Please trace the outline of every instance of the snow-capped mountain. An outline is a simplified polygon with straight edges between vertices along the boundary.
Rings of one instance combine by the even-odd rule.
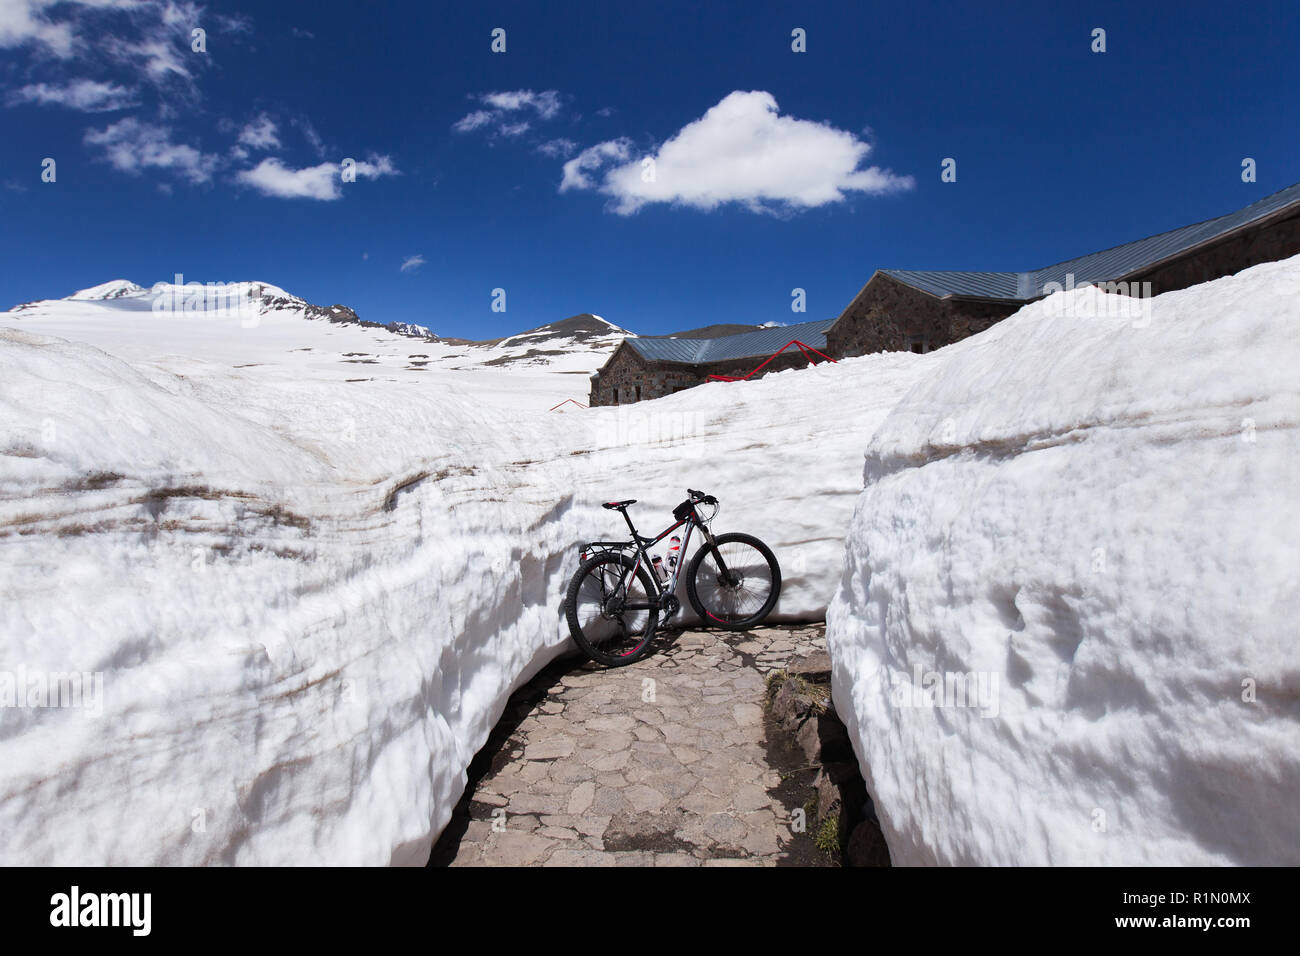
[[[514,376],[503,388],[537,393],[552,405],[570,398],[585,404],[589,377],[630,333],[597,315],[583,313],[503,338],[478,341],[440,337],[424,325],[367,321],[346,305],[320,306],[269,282],[191,283],[159,282],[147,288],[125,279],[117,279],[81,290],[64,298],[24,303],[0,315],[0,327],[9,325],[87,342],[122,358],[160,363],[159,354],[177,356],[177,366],[196,361],[215,362],[239,369],[276,369],[295,377],[332,377],[347,383],[408,380],[425,381],[438,372],[469,384],[467,376],[487,372]],[[539,377],[525,387],[519,375]]]
[[[557,371],[594,372],[614,350],[622,340],[635,334],[591,313],[583,313],[503,338],[478,341],[443,339],[446,343],[465,346],[467,351],[448,358],[465,358],[489,366],[553,368]]]
[[[126,279],[117,279],[81,290],[65,298],[24,303],[9,310],[25,319],[62,320],[77,318],[98,322],[109,315],[148,313],[169,318],[238,319],[242,328],[258,327],[275,320],[308,320],[386,332],[401,339],[418,339],[424,347],[417,353],[409,353],[410,342],[373,339],[364,345],[352,342],[340,354],[354,364],[397,366],[419,372],[437,368],[463,372],[477,367],[520,369],[568,375],[589,375],[599,368],[622,340],[635,334],[597,315],[586,312],[501,338],[478,340],[439,336],[424,325],[399,322],[382,323],[363,319],[352,309],[341,304],[320,307],[275,285],[261,281],[201,284],[160,282],[146,288]],[[569,387],[579,399],[585,395],[586,385],[575,381]],[[376,342],[390,347],[374,350]],[[317,348],[306,341],[306,352]]]
[[[66,298],[76,301],[91,301],[115,299],[124,296],[132,296],[146,293],[145,289],[128,280],[113,280],[77,292]]]
[[[240,282],[179,283],[159,282],[147,289],[129,280],[116,279],[78,291],[61,300],[44,300],[18,305],[11,312],[26,312],[46,308],[53,302],[93,302],[106,304],[129,311],[180,312],[208,314],[238,312],[247,320],[277,312],[296,315],[302,318],[386,329],[396,334],[424,339],[433,334],[423,326],[401,323],[379,323],[362,320],[351,308],[338,304],[328,307],[316,305],[273,284],[258,281]]]

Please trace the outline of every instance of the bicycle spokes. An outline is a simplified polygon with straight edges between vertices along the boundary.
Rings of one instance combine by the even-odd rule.
[[[721,553],[721,565],[716,554],[710,547],[703,558],[695,583],[697,594],[707,617],[727,623],[749,619],[757,614],[767,603],[774,589],[773,571],[766,557],[749,544],[734,541],[719,544],[718,549]]]
[[[578,589],[575,609],[578,623],[584,637],[606,653],[616,655],[633,650],[644,644],[653,619],[649,609],[652,598],[628,568],[616,562],[594,566],[583,579]]]

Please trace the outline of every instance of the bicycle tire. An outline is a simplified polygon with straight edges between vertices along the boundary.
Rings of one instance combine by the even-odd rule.
[[[736,532],[728,532],[715,537],[715,543],[721,549],[723,545],[737,543],[747,546],[757,552],[769,569],[772,590],[758,610],[739,618],[724,617],[725,609],[718,607],[707,607],[699,592],[699,576],[707,560],[716,565],[712,560],[713,554],[707,543],[695,553],[687,570],[686,579],[688,600],[704,625],[729,630],[744,630],[757,626],[771,613],[779,598],[781,586],[781,574],[779,564],[772,550],[762,541],[750,535]],[[719,585],[726,588],[719,579]]]
[[[598,639],[579,618],[579,598],[584,583],[596,569],[605,564],[617,564],[626,569],[633,569],[635,565],[631,557],[612,552],[594,554],[582,563],[572,579],[566,593],[565,610],[570,633],[578,647],[593,660],[610,667],[626,666],[643,658],[648,652],[658,624],[658,609],[654,607],[644,612],[648,615],[643,635],[630,651],[623,653],[610,653],[600,647],[601,642],[608,644],[608,639]],[[644,566],[637,568],[637,576],[648,602],[652,602],[656,593],[646,570]],[[626,622],[620,619],[619,623],[626,631]]]

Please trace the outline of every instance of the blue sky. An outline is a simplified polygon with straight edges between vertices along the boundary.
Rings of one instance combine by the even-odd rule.
[[[1300,180],[1300,140],[1294,101],[1300,57],[1300,5],[1099,2],[1022,4],[694,3],[473,4],[289,2],[196,4],[174,0],[0,0],[0,306],[66,294],[110,279],[267,280],[319,304],[346,303],[369,320],[417,322],[445,335],[489,338],[589,310],[643,334],[724,322],[794,322],[836,316],[876,268],[1030,269],[1226,212]],[[1242,158],[1257,161],[1257,183],[1241,182]],[[807,313],[791,313],[793,288],[806,289]],[[942,160],[956,159],[957,182],[940,182]],[[1095,27],[1106,29],[1106,53],[1091,52]],[[342,182],[338,163],[355,160],[356,182]],[[194,27],[206,30],[206,53],[191,50]],[[792,29],[806,30],[806,52],[792,52]],[[56,160],[56,182],[41,182],[44,158]],[[490,50],[495,27],[505,28],[505,53]],[[505,289],[506,312],[491,311],[495,288]],[[644,158],[655,159],[655,181],[642,181]]]

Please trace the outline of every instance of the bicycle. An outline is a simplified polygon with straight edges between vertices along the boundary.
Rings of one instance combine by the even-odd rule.
[[[636,499],[603,503],[604,508],[621,512],[633,536],[627,541],[594,541],[580,545],[581,565],[568,586],[565,604],[567,621],[574,640],[589,657],[608,666],[625,666],[643,658],[660,623],[679,613],[681,605],[675,594],[684,563],[680,560],[661,576],[647,550],[681,527],[686,527],[679,554],[684,559],[694,530],[698,528],[705,541],[686,567],[686,590],[689,603],[705,624],[732,631],[755,627],[768,616],[778,600],[782,574],[772,549],[753,536],[735,532],[714,535],[709,526],[720,510],[716,497],[688,488],[688,499],[673,509],[674,524],[653,538],[639,535],[627,511]],[[700,505],[714,508],[707,518],[700,516]]]

